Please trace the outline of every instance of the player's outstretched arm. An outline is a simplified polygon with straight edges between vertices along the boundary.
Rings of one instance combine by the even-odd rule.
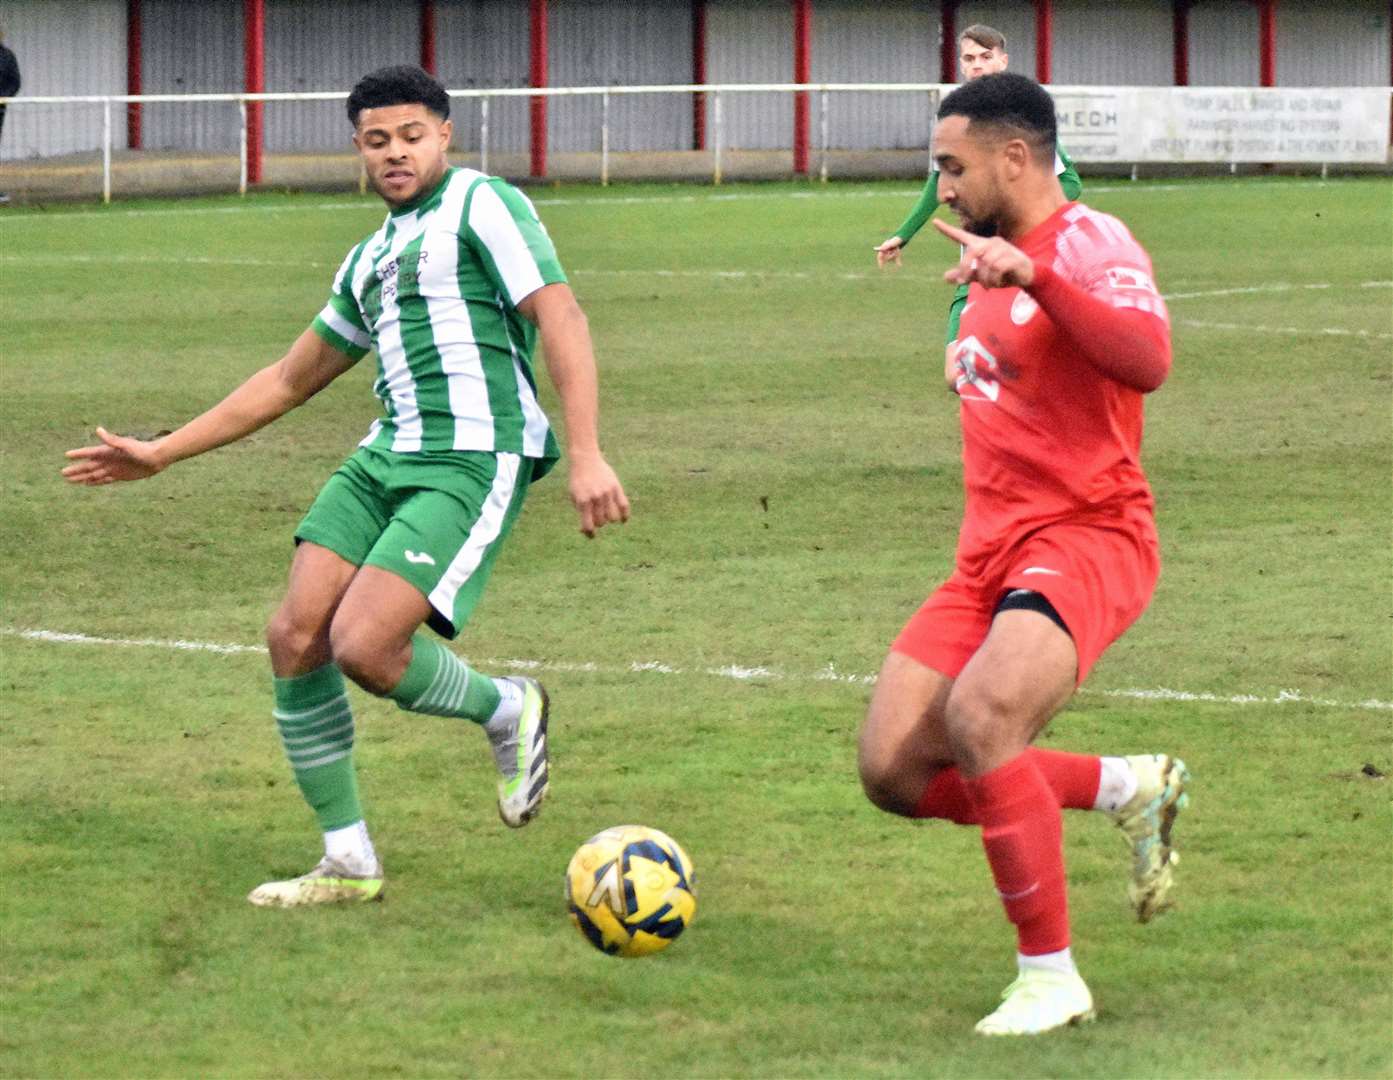
[[[68,451],[66,457],[72,462],[61,471],[65,479],[74,484],[97,485],[148,478],[176,462],[237,440],[253,432],[307,400],[353,364],[353,360],[307,328],[281,360],[257,372],[215,406],[163,438],[146,441],[114,435],[98,427],[100,443]]]
[[[561,398],[565,421],[565,433],[569,465],[569,490],[580,519],[580,530],[590,538],[608,522],[627,522],[631,508],[619,479],[601,453],[598,441],[598,381],[588,323],[568,284],[545,285],[519,303],[518,310],[538,326],[549,374]]]

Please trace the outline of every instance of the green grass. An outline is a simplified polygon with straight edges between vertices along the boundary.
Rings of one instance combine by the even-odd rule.
[[[949,566],[961,507],[955,403],[938,385],[949,245],[925,233],[896,274],[875,273],[870,254],[914,196],[906,186],[548,189],[533,192],[589,316],[603,366],[604,442],[633,499],[634,520],[586,543],[557,480],[537,487],[459,650],[474,658],[542,660],[555,704],[554,794],[538,823],[517,834],[496,823],[489,761],[479,732],[356,694],[361,784],[391,878],[387,902],[353,910],[267,913],[241,899],[266,875],[303,871],[319,843],[274,738],[265,656],[33,640],[15,630],[255,645],[283,586],[294,523],[375,414],[366,370],[351,373],[305,408],[240,445],[187,462],[148,483],[78,491],[58,482],[62,450],[88,441],[94,424],[145,435],[176,426],[281,352],[319,307],[343,253],[381,219],[380,207],[358,198],[265,196],[0,216],[0,794],[0,1075],[13,1076],[477,1075],[482,1076],[1393,1076],[1393,867],[1389,783],[1361,770],[1393,771],[1390,526],[1393,521],[1393,232],[1388,181],[1093,184],[1088,202],[1122,217],[1151,252],[1166,294],[1293,286],[1174,299],[1176,369],[1149,405],[1145,460],[1158,495],[1165,573],[1155,601],[1044,737],[1062,749],[1180,752],[1196,772],[1193,808],[1182,822],[1181,909],[1145,928],[1127,920],[1124,850],[1105,820],[1071,814],[1067,842],[1076,951],[1102,1013],[1093,1027],[1024,1043],[978,1040],[970,1030],[1012,975],[1012,944],[974,831],[891,819],[864,802],[855,777],[854,740],[870,687],[818,673],[872,674],[895,632]],[[695,858],[702,888],[696,925],[661,957],[620,962],[591,951],[564,918],[561,874],[575,845],[599,828],[631,820],[671,831]],[[1188,703],[1118,695],[1159,688],[1214,697]],[[768,672],[737,680],[711,672],[731,665]],[[627,671],[631,662],[662,662],[677,673]]]

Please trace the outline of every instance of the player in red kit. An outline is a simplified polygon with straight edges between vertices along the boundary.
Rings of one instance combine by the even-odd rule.
[[[1164,754],[1105,757],[1036,749],[1030,742],[1081,683],[1101,654],[1147,607],[1160,571],[1151,492],[1139,462],[1144,395],[1162,385],[1171,363],[1169,320],[1146,253],[1117,219],[1066,200],[1054,171],[1055,113],[1051,96],[1029,78],[1002,72],[967,83],[943,99],[933,139],[941,196],[964,226],[934,225],[964,248],[947,281],[971,286],[960,328],[957,378],[963,438],[965,509],[953,573],[906,624],[887,655],[859,740],[860,775],[870,801],[891,813],[978,826],[999,896],[1017,932],[1018,977],[975,1030],[986,1035],[1034,1034],[1094,1018],[1093,1000],[1071,957],[1060,808],[1104,811],[1123,829],[1134,856],[1129,895],[1141,922],[1170,907],[1173,876],[1172,826],[1185,798],[1186,766]]]

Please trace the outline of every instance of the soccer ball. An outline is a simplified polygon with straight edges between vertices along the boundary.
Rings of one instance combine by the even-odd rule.
[[[573,855],[566,873],[565,894],[571,920],[587,941],[606,954],[627,957],[644,956],[664,949],[691,923],[696,907],[695,878],[690,858],[674,840],[656,829],[633,825],[610,827],[587,840]]]

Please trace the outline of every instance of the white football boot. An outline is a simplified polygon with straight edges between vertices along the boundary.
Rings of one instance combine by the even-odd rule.
[[[501,734],[490,737],[491,748],[501,777],[498,787],[498,807],[501,820],[510,827],[520,829],[536,816],[549,787],[549,771],[547,737],[549,699],[545,690],[537,680],[525,677],[507,677],[523,691],[523,703],[519,719]]]
[[[1127,889],[1138,922],[1145,923],[1174,905],[1170,895],[1174,882],[1173,868],[1180,861],[1172,843],[1172,830],[1179,812],[1188,805],[1189,798],[1185,791],[1190,774],[1182,760],[1163,754],[1127,756],[1125,760],[1138,778],[1137,791],[1129,802],[1109,816],[1125,835],[1133,854],[1132,879]]]
[[[289,907],[382,900],[385,880],[380,861],[367,874],[354,872],[335,859],[325,856],[311,871],[296,878],[265,882],[252,891],[247,898],[253,905],[265,907]]]
[[[976,1033],[989,1036],[1014,1036],[1039,1034],[1059,1028],[1092,1021],[1096,1016],[1090,991],[1076,971],[1068,974],[1026,967],[1002,994],[1002,1005],[975,1025]]]

